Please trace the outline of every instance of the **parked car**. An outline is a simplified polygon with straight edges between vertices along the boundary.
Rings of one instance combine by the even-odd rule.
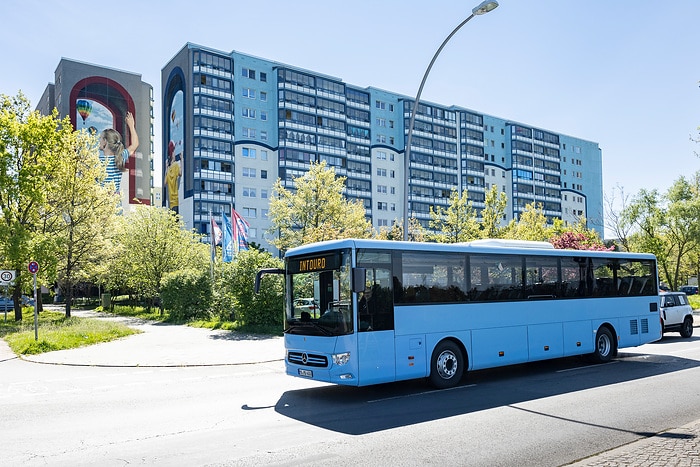
[[[318,313],[319,309],[318,305],[313,298],[300,298],[294,300],[294,304],[295,314],[301,314],[301,312],[307,312],[314,317],[318,317]]]
[[[693,295],[698,294],[698,286],[690,285],[686,285],[680,287],[679,291],[684,293],[687,295]]]
[[[663,292],[660,294],[661,300],[661,314],[663,321],[663,332],[680,332],[681,336],[685,338],[691,337],[693,333],[693,310],[688,301],[686,294],[682,292]]]
[[[14,304],[12,298],[3,296],[0,296],[0,311],[4,312],[8,311],[12,311],[14,308]]]

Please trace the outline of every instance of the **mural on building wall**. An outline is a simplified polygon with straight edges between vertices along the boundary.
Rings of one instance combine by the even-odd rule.
[[[125,87],[117,81],[103,76],[88,76],[77,81],[70,89],[70,107],[68,113],[76,130],[81,131],[89,131],[97,136],[100,152],[100,158],[107,163],[107,174],[106,183],[114,182],[116,192],[121,193],[122,206],[137,203],[150,204],[150,197],[144,191],[143,186],[137,186],[138,178],[144,169],[144,162],[148,162],[139,150],[140,144],[136,128],[138,119],[137,108],[132,97]]]
[[[76,130],[90,130],[98,134],[104,130],[115,126],[115,121],[114,116],[109,109],[97,101],[90,99],[81,98],[76,101]]]
[[[183,144],[184,124],[183,115],[184,107],[183,103],[184,95],[181,89],[174,94],[171,102],[169,108],[168,124],[169,128],[168,134],[167,153],[165,156],[164,165],[166,167],[163,185],[166,191],[164,199],[167,207],[178,213],[181,195],[181,183],[184,145]]]

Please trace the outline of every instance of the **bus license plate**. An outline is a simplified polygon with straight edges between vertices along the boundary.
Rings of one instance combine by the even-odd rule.
[[[313,373],[312,370],[302,369],[298,369],[298,372],[299,376],[306,377],[313,377]]]

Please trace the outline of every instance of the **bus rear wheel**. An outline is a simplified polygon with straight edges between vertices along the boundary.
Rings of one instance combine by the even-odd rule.
[[[441,389],[454,387],[459,383],[464,373],[465,359],[458,345],[451,341],[443,341],[436,346],[431,358],[431,367],[429,379],[431,384],[435,387]]]
[[[611,331],[606,327],[600,327],[597,333],[595,341],[595,349],[591,356],[594,362],[601,363],[606,363],[610,361],[615,353],[615,342]]]

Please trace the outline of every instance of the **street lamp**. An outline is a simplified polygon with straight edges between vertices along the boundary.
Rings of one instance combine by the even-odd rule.
[[[411,114],[408,128],[405,151],[404,170],[404,202],[403,239],[408,241],[409,189],[410,151],[414,124],[420,97],[424,86],[432,67],[438,56],[447,43],[458,31],[461,28],[475,16],[485,14],[495,9],[499,5],[497,1],[484,1],[472,9],[472,13],[449,34],[436,51],[425,72],[417,93]]]

